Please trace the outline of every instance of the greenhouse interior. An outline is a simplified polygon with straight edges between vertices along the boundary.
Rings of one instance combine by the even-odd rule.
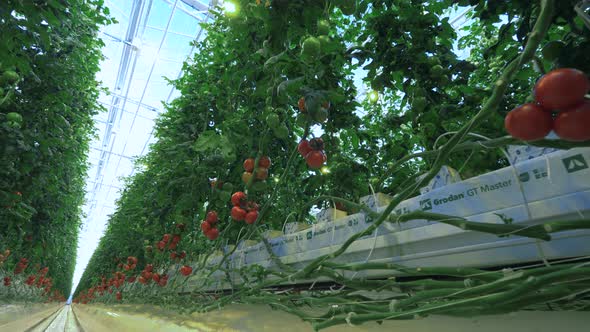
[[[590,331],[590,0],[104,0],[1,0],[0,13],[0,331],[290,331],[518,332]]]

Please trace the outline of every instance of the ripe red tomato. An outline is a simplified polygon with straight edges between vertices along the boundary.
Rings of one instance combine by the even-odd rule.
[[[176,244],[180,242],[181,238],[181,236],[177,234],[176,233],[173,237],[171,242],[174,244]]]
[[[214,240],[219,236],[219,232],[217,228],[212,228],[210,231],[205,234],[209,240]]]
[[[122,294],[120,291],[116,293],[116,299],[117,301],[121,301],[122,299]]]
[[[305,99],[306,98],[302,97],[298,100],[298,106],[299,110],[303,113],[306,113],[305,103]]]
[[[252,172],[254,169],[254,164],[255,160],[253,158],[249,158],[245,160],[243,164],[243,167],[246,172]]]
[[[305,140],[301,140],[298,146],[298,151],[302,157],[304,157],[312,150],[309,144],[309,141]]]
[[[201,229],[203,233],[207,233],[212,227],[210,223],[206,221],[203,221],[201,224]]]
[[[129,283],[132,283],[136,281],[136,277],[135,276],[131,276],[127,278],[127,282]]]
[[[505,119],[505,127],[509,134],[514,137],[526,141],[532,141],[544,138],[551,130],[553,126],[553,120],[551,114],[543,110],[543,108],[535,104],[529,103],[518,107],[509,112]]]
[[[569,141],[585,141],[590,140],[590,100],[585,100],[584,102],[570,109],[560,112],[555,119],[554,128],[556,134],[562,139]]]
[[[239,205],[244,201],[246,200],[246,196],[245,193],[241,192],[237,192],[233,194],[231,198],[231,202],[234,206],[238,206]]]
[[[164,234],[162,240],[162,241],[166,242],[166,243],[170,241],[171,237],[171,234]]]
[[[249,212],[248,212],[246,216],[245,215],[245,220],[247,224],[254,224],[258,217],[258,211],[254,210]]]
[[[271,161],[269,157],[267,156],[263,156],[259,159],[258,166],[260,167],[268,169],[271,165]]]
[[[548,110],[562,110],[574,106],[582,101],[585,95],[590,89],[590,82],[584,72],[571,68],[562,68],[551,71],[539,79],[535,86],[534,90],[535,100]]]
[[[156,282],[159,282],[160,280],[160,274],[156,273],[155,272],[152,276],[152,280]]]
[[[238,221],[242,221],[245,219],[246,215],[246,211],[243,209],[237,206],[234,206],[231,211],[231,215],[234,220]]]
[[[187,276],[191,274],[193,270],[192,267],[184,265],[184,266],[181,267],[180,272],[183,276]]]
[[[256,169],[256,179],[260,180],[264,180],[268,178],[268,169],[261,167],[260,167]]]
[[[171,252],[170,255],[170,259],[176,259],[177,257],[177,253],[175,252]]]
[[[209,211],[206,216],[206,220],[209,224],[213,225],[218,222],[218,215],[216,211]]]
[[[327,159],[326,158],[325,154],[321,151],[314,150],[307,154],[305,158],[306,161],[308,166],[313,169],[317,169],[321,167],[325,161]]]

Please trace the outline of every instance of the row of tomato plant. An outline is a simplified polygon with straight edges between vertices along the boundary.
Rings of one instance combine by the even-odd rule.
[[[508,233],[548,240],[552,231],[588,227],[588,221],[550,224],[525,229],[517,225],[482,225],[451,216],[422,213],[390,214],[400,201],[412,196],[438,172],[443,163],[461,170],[464,178],[509,165],[495,148],[530,140],[529,144],[566,148],[587,145],[587,130],[559,136],[567,140],[543,140],[547,125],[530,137],[517,134],[527,130],[528,121],[511,120],[524,102],[541,102],[556,95],[555,89],[532,95],[533,83],[550,68],[576,68],[574,78],[585,77],[590,68],[583,55],[590,47],[589,34],[573,9],[575,1],[447,1],[428,2],[413,0],[387,1],[245,1],[235,1],[237,14],[215,9],[213,22],[205,25],[207,40],[195,44],[198,51],[174,85],[181,93],[157,122],[156,141],[148,155],[138,160],[139,172],[128,180],[107,229],[76,290],[77,300],[83,303],[120,301],[131,303],[147,302],[175,306],[181,310],[212,310],[231,302],[265,303],[314,323],[317,329],[339,324],[389,319],[406,319],[434,312],[455,314],[505,312],[535,305],[543,300],[561,297],[581,286],[557,288],[551,283],[589,272],[584,268],[565,266],[529,271],[502,285],[503,273],[468,269],[409,269],[392,264],[339,264],[332,262],[357,239],[372,232],[384,222],[401,222],[413,219],[429,219],[469,229],[503,235]],[[256,266],[228,272],[224,264],[235,247],[213,267],[206,266],[207,258],[218,250],[246,239],[262,240],[270,248],[262,233],[266,230],[281,230],[287,221],[314,223],[311,210],[335,204],[350,213],[362,211],[376,220],[367,229],[351,237],[334,253],[320,257],[297,271],[270,255],[278,267],[272,271]],[[416,278],[433,274],[452,277],[453,281],[426,280],[404,283],[393,280],[354,280],[343,276],[339,270],[402,269]],[[348,287],[344,290],[301,295],[294,291],[279,296],[266,288],[276,283],[321,277]],[[245,285],[228,295],[208,291],[214,271],[242,274]],[[412,294],[370,305],[362,304],[369,299],[349,291],[397,288],[407,289]],[[375,190],[397,197],[380,215],[355,202]],[[447,15],[473,5],[466,26],[457,31],[450,23]],[[178,296],[179,289],[198,271],[202,282],[191,291],[193,296]],[[535,115],[556,118],[577,110],[546,107]],[[468,131],[494,138],[487,143],[466,141]],[[583,105],[587,87],[576,90],[575,105]],[[319,316],[300,309],[306,305],[324,310]],[[533,287],[544,295],[533,298],[526,293]],[[558,83],[577,85],[571,78],[557,78]],[[462,48],[471,50],[468,58],[456,55]],[[358,87],[371,91],[368,99],[359,94]],[[555,83],[555,71],[544,78]],[[538,277],[534,283],[526,283],[528,275]],[[455,294],[467,285],[475,288]],[[358,73],[366,73],[360,85]],[[430,150],[437,141],[443,147]],[[515,137],[504,137],[507,129]]]
[[[0,275],[4,281],[0,286],[0,301],[25,301],[62,300],[70,293],[76,257],[78,231],[81,225],[84,184],[87,167],[86,157],[94,127],[92,118],[101,108],[98,103],[99,86],[95,79],[101,57],[100,49],[103,44],[98,37],[99,25],[111,23],[102,0],[82,1],[24,1],[8,0],[0,2]],[[32,286],[44,289],[40,294],[31,290]]]

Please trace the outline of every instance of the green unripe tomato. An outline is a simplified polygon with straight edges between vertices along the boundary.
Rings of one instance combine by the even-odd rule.
[[[21,115],[19,113],[13,112],[9,112],[11,113],[7,113],[6,116],[7,121],[11,122],[22,123],[23,119]]]
[[[321,51],[324,53],[329,52],[332,50],[332,40],[326,35],[322,35],[317,38],[320,42],[321,47]]]
[[[296,120],[296,124],[300,127],[304,128],[306,127],[308,122],[308,118],[307,115],[303,114],[298,114]]]
[[[229,182],[225,182],[227,183],[224,183],[222,187],[222,191],[231,192],[229,193],[233,192],[233,184]]]
[[[266,118],[266,122],[268,126],[272,128],[276,128],[280,124],[280,120],[278,115],[274,113],[270,113]]]
[[[20,78],[18,74],[15,71],[9,70],[3,73],[0,79],[0,82],[4,84],[12,84],[16,83],[19,79]]]
[[[417,111],[421,111],[425,109],[427,102],[426,98],[424,97],[417,97],[416,99],[415,97],[412,103],[412,108]]]
[[[330,26],[329,22],[326,20],[320,20],[319,19],[317,28],[318,34],[319,35],[327,35],[329,34]]]
[[[435,65],[431,67],[430,73],[435,77],[439,77],[443,75],[444,69],[441,65]]]
[[[328,116],[328,110],[324,108],[320,108],[317,112],[314,113],[313,118],[316,122],[321,123],[325,122],[327,120]]]
[[[314,58],[319,56],[321,51],[321,41],[314,37],[309,37],[303,42],[302,49],[302,55],[303,55],[310,58]]]
[[[289,131],[286,125],[284,124],[282,124],[280,125],[274,129],[274,133],[276,137],[280,139],[284,139],[288,138],[289,132]]]
[[[339,7],[343,14],[346,15],[351,15],[355,14],[356,10],[356,0],[341,0],[340,3]]]

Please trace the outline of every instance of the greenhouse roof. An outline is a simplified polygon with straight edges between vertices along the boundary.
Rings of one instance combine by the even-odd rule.
[[[147,153],[150,145],[155,139],[153,133],[155,119],[163,110],[163,102],[168,102],[177,97],[179,93],[165,80],[179,78],[184,61],[191,57],[194,50],[191,41],[204,39],[205,35],[199,23],[210,20],[208,9],[217,4],[203,0],[116,0],[106,0],[105,4],[119,23],[102,27],[100,38],[106,43],[103,49],[104,59],[97,77],[106,90],[100,96],[99,101],[107,109],[95,117],[97,135],[90,148],[89,158],[90,168],[88,172],[86,204],[83,209],[86,216],[79,241],[79,248],[74,283],[78,281],[106,226],[109,217],[115,210],[115,202],[119,197],[123,178],[134,174],[134,159]]]

